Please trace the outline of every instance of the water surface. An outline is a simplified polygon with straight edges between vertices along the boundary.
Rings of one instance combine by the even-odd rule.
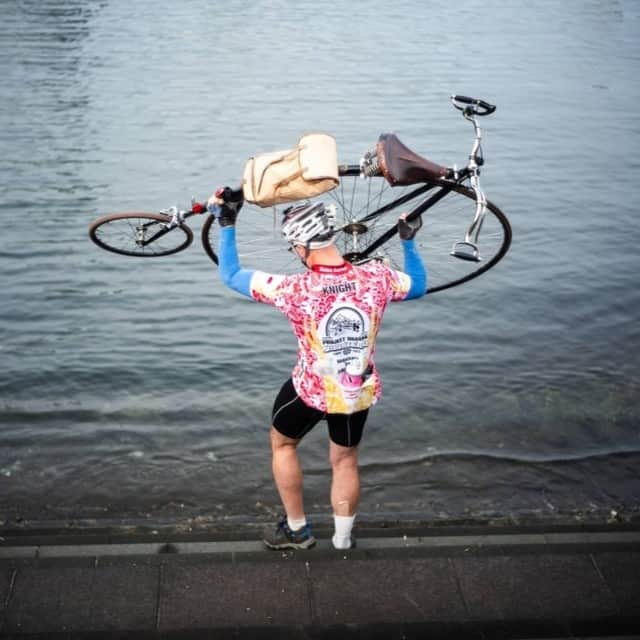
[[[376,354],[384,382],[384,399],[372,412],[362,449],[364,519],[552,516],[637,511],[639,500],[640,297],[636,240],[638,190],[640,11],[633,1],[510,2],[352,3],[347,13],[342,3],[239,2],[127,3],[122,0],[6,2],[0,30],[0,69],[3,79],[0,112],[0,213],[4,222],[0,250],[0,512],[7,521],[158,517],[212,520],[269,518],[277,505],[268,458],[268,424],[272,400],[293,365],[295,344],[281,315],[225,291],[198,242],[184,253],[163,259],[138,261],[109,254],[88,242],[89,221],[111,211],[153,210],[207,196],[218,185],[236,183],[246,159],[257,152],[289,147],[306,131],[324,130],[336,136],[341,161],[355,162],[383,131],[394,131],[414,150],[444,164],[464,164],[470,143],[469,129],[447,102],[450,93],[477,95],[499,106],[485,122],[483,186],[512,221],[515,243],[500,266],[471,284],[388,310]],[[309,512],[328,517],[327,437],[321,424],[303,447]]]

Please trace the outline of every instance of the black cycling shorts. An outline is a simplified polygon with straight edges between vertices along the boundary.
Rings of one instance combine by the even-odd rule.
[[[368,409],[351,414],[328,414],[305,404],[298,395],[290,378],[283,385],[275,401],[272,414],[272,423],[278,432],[287,437],[298,440],[308,433],[320,420],[326,419],[331,441],[341,446],[350,447],[357,446],[360,442],[368,413]]]

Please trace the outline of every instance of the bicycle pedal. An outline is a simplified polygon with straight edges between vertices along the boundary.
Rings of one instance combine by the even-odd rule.
[[[459,259],[475,262],[480,262],[482,259],[479,254],[479,249],[475,244],[467,241],[457,241],[453,246],[450,255]]]

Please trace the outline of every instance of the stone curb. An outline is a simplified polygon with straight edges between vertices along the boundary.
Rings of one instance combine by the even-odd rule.
[[[416,552],[443,550],[504,550],[520,548],[560,548],[565,547],[640,546],[640,530],[612,532],[515,534],[469,535],[414,537],[379,537],[358,539],[356,552],[377,552],[382,550]],[[0,559],[71,558],[119,556],[196,555],[228,555],[261,554],[268,558],[280,555],[268,552],[260,541],[222,541],[172,542],[160,540],[153,543],[65,544],[63,538],[59,544],[12,544],[12,540],[0,543]],[[327,552],[337,556],[342,555],[332,548],[329,540],[319,539],[314,551]]]

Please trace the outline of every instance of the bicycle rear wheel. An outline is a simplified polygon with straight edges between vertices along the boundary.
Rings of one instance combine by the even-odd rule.
[[[182,225],[167,229],[167,225],[171,220],[171,216],[158,213],[118,213],[106,215],[92,222],[89,228],[89,237],[98,246],[108,251],[123,255],[139,257],[153,257],[164,256],[176,253],[188,247],[193,242],[193,232],[188,226]]]
[[[372,259],[383,260],[395,269],[403,270],[404,264],[401,242],[395,232],[398,216],[404,212],[409,212],[421,203],[445,189],[446,193],[423,214],[423,227],[416,237],[416,242],[428,270],[429,294],[459,285],[480,275],[496,265],[506,253],[511,243],[511,229],[507,218],[495,204],[488,202],[479,243],[482,260],[478,262],[463,260],[450,255],[453,244],[462,239],[475,214],[475,197],[472,190],[459,184],[444,182],[435,185],[417,184],[406,187],[391,187],[382,177],[360,178],[353,169],[350,174],[341,176],[341,186],[317,199],[326,203],[335,202],[337,222],[339,230],[336,245],[346,259],[356,264]],[[280,233],[280,217],[274,209],[262,209],[246,203],[239,217],[237,229],[238,251],[243,267],[284,274],[298,272],[303,268],[296,256],[286,250],[287,246]],[[210,215],[202,227],[202,242],[207,254],[217,265],[217,226]],[[287,205],[278,208],[280,213]]]
[[[496,265],[508,251],[512,238],[511,226],[505,214],[492,202],[488,201],[479,239],[480,261],[464,259],[452,255],[453,244],[464,239],[465,233],[475,215],[476,197],[472,189],[458,184],[444,182],[439,184],[427,186],[425,191],[411,187],[405,189],[407,201],[390,209],[375,219],[373,229],[363,229],[362,242],[360,237],[353,243],[354,249],[350,250],[350,240],[344,230],[338,238],[337,244],[344,256],[356,264],[373,258],[383,260],[395,269],[404,270],[404,255],[401,243],[396,231],[398,215],[402,212],[409,212],[427,200],[433,201],[430,207],[422,214],[423,226],[416,236],[416,244],[428,271],[428,293],[434,293],[460,285],[481,275]],[[369,224],[366,220],[364,224],[355,222],[356,230]]]

